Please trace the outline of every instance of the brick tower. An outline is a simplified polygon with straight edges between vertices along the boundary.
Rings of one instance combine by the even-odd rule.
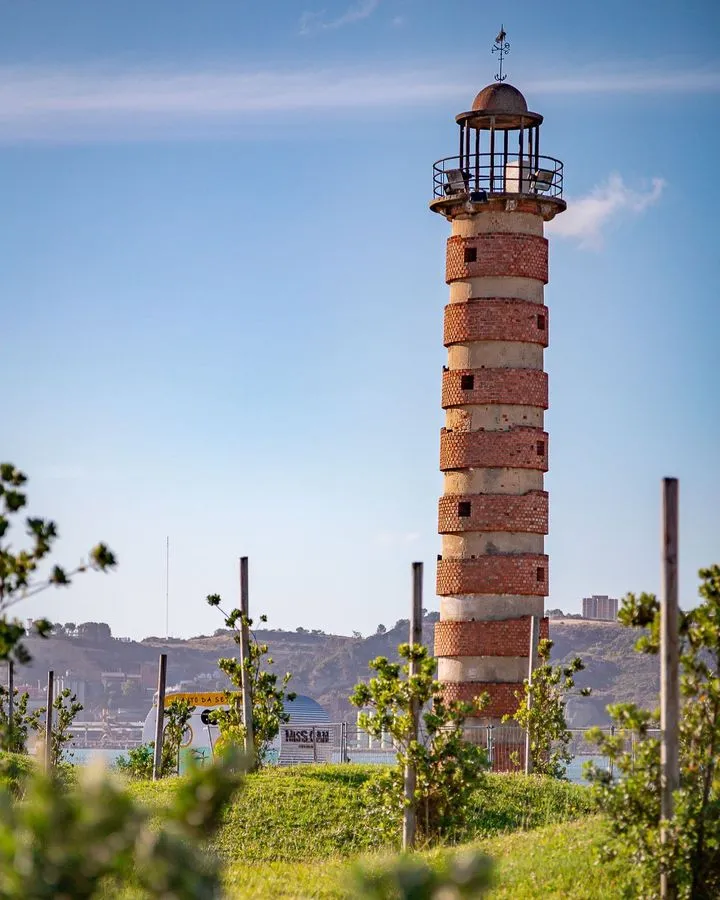
[[[542,617],[548,588],[548,559],[543,549],[548,528],[548,496],[543,484],[548,465],[548,435],[544,429],[544,412],[548,406],[548,384],[542,354],[548,343],[548,310],[544,303],[544,287],[548,280],[548,247],[543,224],[565,209],[562,193],[562,163],[539,154],[541,115],[530,111],[521,92],[498,78],[477,95],[470,111],[458,114],[459,153],[434,164],[434,198],[429,207],[452,223],[445,264],[450,301],[445,309],[444,340],[449,354],[442,378],[442,403],[446,418],[441,434],[440,465],[445,483],[439,506],[439,530],[443,541],[436,574],[441,616],[434,635],[439,677],[447,699],[469,700],[486,691],[491,701],[477,721],[495,722],[518,707],[514,695],[527,675],[531,616]],[[547,635],[547,620],[541,621],[541,634]]]

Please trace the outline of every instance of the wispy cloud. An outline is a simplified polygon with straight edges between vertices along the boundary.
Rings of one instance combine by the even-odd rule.
[[[230,134],[237,136],[254,125],[279,113],[304,117],[445,105],[454,110],[468,103],[476,78],[460,73],[448,78],[447,69],[426,67],[299,69],[294,71],[242,70],[233,67],[204,69],[150,68],[131,69],[100,65],[80,67],[0,67],[0,141],[47,140],[58,141],[135,140],[159,137],[200,137]],[[720,72],[675,72],[669,75],[641,73],[613,76],[604,75],[545,79],[537,76],[530,80],[533,106],[542,102],[542,95],[599,91],[616,92],[720,91]],[[354,8],[356,16],[369,9],[368,3]]]
[[[370,17],[380,5],[381,0],[361,0],[347,9],[341,15],[334,18],[328,18],[325,10],[318,12],[304,11],[300,21],[300,34],[308,34],[316,31],[333,30],[357,23]]]
[[[599,250],[603,245],[603,231],[610,223],[628,216],[637,216],[660,199],[666,183],[662,178],[653,178],[648,189],[636,190],[627,186],[619,174],[613,172],[605,182],[597,186],[588,195],[568,199],[568,209],[549,223],[548,230],[553,234],[578,240],[580,247]]]

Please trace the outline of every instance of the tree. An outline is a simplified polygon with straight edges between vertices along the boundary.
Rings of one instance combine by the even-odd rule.
[[[658,722],[659,710],[644,710],[633,704],[617,704],[607,708],[617,729],[611,736],[596,728],[591,734],[601,753],[612,761],[612,773],[595,765],[587,767],[601,807],[608,814],[611,838],[604,846],[604,856],[625,858],[636,896],[656,897],[661,869],[670,874],[679,899],[706,900],[720,896],[720,565],[700,570],[700,605],[680,614],[678,623],[681,641],[680,677],[681,709],[679,728],[680,789],[674,794],[675,814],[671,822],[662,822],[660,807],[660,741],[649,732]],[[636,643],[637,652],[658,654],[660,643],[660,606],[655,595],[643,593],[639,596],[627,594],[618,617],[624,626],[644,629]],[[666,828],[667,840],[661,843],[661,828]]]
[[[116,565],[115,555],[103,544],[98,544],[90,552],[87,560],[82,562],[72,571],[55,564],[46,578],[37,577],[38,566],[49,556],[58,535],[57,527],[53,521],[35,517],[25,518],[26,533],[30,539],[30,548],[15,551],[11,541],[7,539],[13,520],[27,504],[27,497],[22,489],[27,481],[27,476],[10,463],[2,463],[0,467],[0,659],[10,659],[26,665],[31,659],[22,641],[26,628],[16,619],[8,618],[8,611],[26,597],[32,596],[52,586],[68,586],[74,576],[89,569],[107,571]],[[48,637],[52,626],[46,618],[35,621],[35,629],[40,637]]]
[[[530,734],[530,755],[534,772],[560,779],[565,778],[567,765],[573,758],[568,748],[572,735],[568,728],[565,713],[567,697],[575,686],[575,674],[585,668],[579,656],[572,659],[568,665],[551,665],[550,658],[553,642],[543,638],[538,645],[539,666],[533,671],[531,683],[525,678],[523,692],[514,693],[520,704],[515,714],[503,716],[503,721],[514,720]],[[582,697],[590,694],[590,688],[580,690]]]
[[[9,717],[9,692],[7,688],[0,685],[0,747],[3,751],[23,754],[27,753],[27,745],[29,732],[38,730],[40,717],[45,710],[39,709],[28,712],[29,693],[25,692],[21,694],[14,688],[14,696],[12,722]]]
[[[382,635],[386,633],[387,629],[385,625],[381,623],[377,627],[376,631],[376,635]]]
[[[487,695],[477,697],[473,703],[443,701],[440,683],[435,680],[436,663],[424,646],[401,644],[397,652],[405,664],[392,663],[385,657],[378,657],[368,665],[377,674],[368,681],[357,684],[349,701],[361,709],[357,724],[373,737],[379,738],[386,734],[391,735],[397,752],[397,765],[373,777],[364,788],[370,816],[374,816],[380,830],[388,836],[397,836],[404,803],[403,772],[406,764],[414,765],[417,772],[416,804],[419,831],[427,840],[459,831],[464,823],[471,795],[481,781],[488,763],[485,750],[464,740],[463,727],[466,717],[477,714],[487,702]],[[422,710],[419,741],[413,738],[411,710],[416,706]],[[415,675],[408,674],[411,659],[415,665]]]
[[[189,704],[185,698],[173,699],[164,710],[165,722],[160,770],[160,778],[179,773],[180,751],[184,735],[195,707]],[[155,741],[129,749],[127,756],[122,755],[117,759],[115,764],[119,771],[132,778],[141,779],[151,779],[153,775]]]
[[[74,720],[84,707],[77,700],[77,698],[67,687],[57,694],[53,701],[52,708],[54,713],[53,718],[51,736],[51,767],[56,767],[65,761],[66,746],[72,741],[73,736],[70,730]],[[46,725],[43,725],[40,717],[44,715],[46,720],[47,707],[43,707],[38,710],[38,716],[33,727],[37,730],[41,739],[45,739]]]
[[[286,690],[292,675],[286,672],[280,681],[277,674],[266,669],[265,666],[272,666],[274,661],[268,654],[268,644],[259,644],[252,629],[253,620],[243,616],[238,608],[226,613],[220,606],[222,601],[220,595],[214,594],[206,597],[206,602],[220,611],[225,618],[226,627],[234,631],[234,641],[239,647],[241,643],[240,628],[244,622],[249,631],[249,656],[242,664],[239,658],[222,658],[218,660],[218,667],[238,690],[225,692],[226,708],[217,710],[212,714],[220,733],[219,744],[221,749],[229,745],[241,745],[245,738],[245,728],[242,715],[242,689],[243,671],[249,680],[256,765],[264,764],[271,743],[277,737],[281,724],[289,722],[289,715],[285,710],[285,701],[293,701],[297,694]],[[262,615],[258,621],[265,624],[267,617]]]

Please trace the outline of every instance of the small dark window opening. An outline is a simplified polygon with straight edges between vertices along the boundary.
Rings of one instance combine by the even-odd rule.
[[[536,578],[537,582],[543,582],[545,577],[544,570],[542,567],[538,567],[536,571]]]
[[[536,447],[536,451],[538,456],[543,456],[544,454],[544,442],[542,441],[538,441]]]
[[[545,330],[546,322],[545,315],[541,314],[537,314],[537,328],[541,330]]]
[[[458,517],[471,517],[471,501],[459,501],[458,504]]]
[[[477,262],[477,247],[464,247],[464,263]]]
[[[465,391],[472,390],[474,389],[474,375],[470,374],[461,374],[460,385],[461,389]]]

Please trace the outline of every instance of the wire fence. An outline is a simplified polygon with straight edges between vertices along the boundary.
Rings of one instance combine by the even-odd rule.
[[[300,728],[287,725],[282,727],[273,761],[280,766],[311,762],[375,764],[394,764],[398,755],[391,736],[387,733],[375,739],[354,723],[343,722],[330,724],[304,725]],[[484,726],[464,726],[463,731],[466,739],[486,750],[491,769],[500,772],[518,771],[524,769],[526,733],[517,725],[489,725]],[[596,744],[588,739],[589,728],[570,729],[571,738],[567,749],[572,758],[568,768],[568,777],[574,781],[582,781],[584,764],[592,760],[599,768],[612,769],[610,760],[600,754]],[[619,732],[625,744],[625,750],[633,754],[638,742],[643,738],[632,732]],[[600,729],[609,735],[615,735],[615,727]],[[649,731],[647,737],[659,737],[659,731]]]

